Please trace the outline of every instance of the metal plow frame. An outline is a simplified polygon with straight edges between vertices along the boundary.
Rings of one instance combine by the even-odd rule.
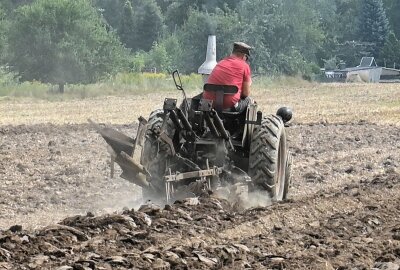
[[[115,162],[120,165],[120,166],[123,171],[121,177],[142,187],[149,187],[151,186],[143,176],[150,176],[146,169],[133,158],[137,146],[143,146],[143,141],[147,125],[147,121],[144,117],[139,117],[139,124],[135,140],[114,129],[101,126],[90,119],[87,120],[93,128],[104,138],[108,145],[108,151],[111,157],[111,166],[110,177],[114,178],[114,170]],[[137,180],[133,180],[133,178],[137,178]]]

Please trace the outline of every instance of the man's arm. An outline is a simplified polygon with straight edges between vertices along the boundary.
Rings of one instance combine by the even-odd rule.
[[[245,67],[244,70],[242,87],[242,91],[241,95],[242,97],[246,97],[250,96],[250,87],[252,83],[251,73],[250,66],[246,63],[244,63]]]
[[[246,97],[250,96],[250,91],[251,81],[246,81],[248,82],[243,82],[242,87],[242,94],[241,92],[242,97]]]

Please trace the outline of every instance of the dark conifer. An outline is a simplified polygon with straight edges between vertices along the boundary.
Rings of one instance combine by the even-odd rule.
[[[382,0],[364,0],[362,3],[361,17],[360,24],[360,36],[363,42],[369,42],[374,44],[372,51],[370,52],[372,56],[379,57],[379,53],[385,44],[389,34],[389,24],[383,4]]]

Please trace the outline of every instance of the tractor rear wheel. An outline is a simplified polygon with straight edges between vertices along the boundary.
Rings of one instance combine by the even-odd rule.
[[[291,160],[287,145],[285,129],[284,124],[281,118],[275,115],[271,115],[263,118],[261,125],[256,126],[251,140],[249,162],[249,175],[252,179],[255,190],[263,190],[268,192],[273,202],[274,201],[281,201],[286,199],[287,197],[290,181]]]
[[[169,153],[168,146],[164,143],[159,141],[153,131],[154,128],[161,128],[164,120],[164,112],[161,108],[154,111],[150,114],[145,135],[145,139],[142,150],[140,162],[147,170],[151,174],[151,179],[147,179],[155,189],[143,189],[143,195],[144,199],[152,199],[159,198],[165,195],[164,176],[166,169],[166,163]],[[173,138],[174,129],[170,120],[169,119],[166,125],[164,131],[169,137]]]

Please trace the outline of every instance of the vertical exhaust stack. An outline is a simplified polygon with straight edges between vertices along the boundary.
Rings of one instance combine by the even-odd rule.
[[[198,68],[198,73],[203,75],[203,79],[204,83],[207,81],[208,77],[211,73],[217,63],[216,58],[216,36],[214,35],[210,35],[209,34],[208,39],[206,58],[205,62]]]

